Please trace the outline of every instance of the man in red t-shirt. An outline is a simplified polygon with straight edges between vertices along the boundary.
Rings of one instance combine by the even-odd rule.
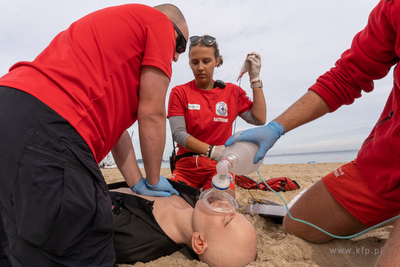
[[[381,0],[371,13],[365,28],[355,35],[351,47],[343,53],[333,68],[318,78],[316,82],[307,93],[267,126],[245,131],[240,136],[240,141],[250,141],[258,144],[260,148],[254,160],[257,163],[284,133],[336,110],[342,105],[353,103],[355,99],[361,97],[361,92],[371,92],[374,88],[374,81],[387,75],[392,66],[397,65],[393,72],[394,78],[393,88],[380,117],[370,134],[365,140],[355,160],[340,167],[317,182],[290,208],[292,217],[307,221],[337,236],[349,236],[393,218],[400,213],[400,141],[399,126],[400,116],[398,110],[400,103],[400,70],[398,66],[400,55],[399,34],[400,16],[400,2],[391,0]],[[324,242],[334,238],[308,225],[296,221],[287,216],[282,223],[288,233],[296,235],[313,242]],[[397,221],[376,266],[400,266],[400,255],[397,250],[400,245],[400,220]],[[226,144],[231,145],[234,139],[230,138]]]
[[[151,7],[135,3],[103,9],[92,13],[75,22],[66,30],[58,34],[44,51],[31,62],[20,62],[11,67],[9,73],[0,78],[0,124],[3,129],[0,133],[0,146],[2,152],[0,156],[0,207],[1,213],[0,238],[6,254],[13,265],[62,266],[112,266],[115,260],[112,241],[113,222],[107,188],[97,164],[112,150],[115,161],[127,183],[135,193],[153,196],[168,196],[177,193],[160,173],[160,169],[165,142],[165,98],[172,72],[171,62],[178,60],[179,54],[185,52],[188,29],[184,16],[177,7],[170,4]],[[127,129],[138,120],[142,156],[147,178],[142,178]]]

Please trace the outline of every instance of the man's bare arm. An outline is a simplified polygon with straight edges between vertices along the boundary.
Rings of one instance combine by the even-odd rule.
[[[159,179],[163,153],[164,151],[166,135],[166,121],[165,98],[169,83],[170,82],[168,76],[161,70],[155,67],[147,66],[143,66],[141,72],[141,76],[139,94],[138,117],[138,121],[141,152],[146,175],[147,182],[151,185],[157,185]]]
[[[131,139],[128,132],[126,130],[112,150],[112,154],[115,162],[124,178],[129,186],[131,188],[143,177],[138,166],[136,159],[134,150]]]
[[[284,112],[274,120],[282,125],[285,129],[286,133],[295,128],[312,121],[328,113],[331,110],[327,104],[318,94],[311,90],[306,93]]]

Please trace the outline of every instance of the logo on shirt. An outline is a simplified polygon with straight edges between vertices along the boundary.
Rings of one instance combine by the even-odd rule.
[[[341,168],[340,166],[339,168],[334,171],[334,174],[336,178],[339,176],[344,175],[344,173]]]
[[[200,105],[196,104],[192,104],[188,103],[188,109],[191,110],[200,110]]]
[[[228,123],[229,122],[227,118],[214,117],[214,122],[221,122]]]
[[[220,102],[216,104],[216,115],[221,116],[227,116],[227,110],[228,112],[227,104],[223,102]]]

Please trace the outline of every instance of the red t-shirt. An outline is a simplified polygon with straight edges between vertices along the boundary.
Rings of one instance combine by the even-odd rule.
[[[66,30],[57,35],[43,52],[32,62],[19,62],[10,68],[10,72],[0,79],[0,85],[19,89],[33,95],[46,104],[71,124],[87,142],[98,163],[109,152],[119,139],[123,132],[137,120],[138,92],[141,66],[146,65],[154,66],[160,69],[170,78],[172,73],[171,64],[174,56],[175,46],[175,33],[173,25],[166,15],[155,9],[144,5],[134,4],[127,4],[103,9],[92,13],[75,22]]]
[[[197,139],[206,143],[216,145],[223,145],[228,138],[232,135],[232,124],[237,116],[239,114],[249,110],[252,108],[253,103],[249,98],[244,90],[233,84],[227,83],[225,89],[215,88],[211,90],[203,90],[199,88],[194,80],[188,83],[174,87],[171,92],[169,99],[168,112],[168,117],[181,116],[185,117],[186,128],[188,133]],[[179,146],[178,155],[189,152],[184,148]]]

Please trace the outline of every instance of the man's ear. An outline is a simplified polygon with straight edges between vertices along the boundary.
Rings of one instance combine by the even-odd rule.
[[[192,237],[192,248],[195,253],[200,255],[201,254],[204,252],[207,247],[207,243],[205,239],[200,236],[200,233],[196,232],[193,232]]]

